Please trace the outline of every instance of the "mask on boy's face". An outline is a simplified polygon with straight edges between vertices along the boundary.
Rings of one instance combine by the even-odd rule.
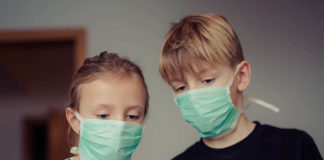
[[[85,119],[80,116],[76,111],[75,113],[76,117],[81,121],[80,128],[79,154],[82,160],[105,160],[109,159],[120,160],[130,160],[131,156],[133,152],[136,148],[139,143],[142,136],[143,130],[143,126],[140,124],[121,121],[111,120],[89,119]]]
[[[230,89],[233,83],[234,78],[237,74],[240,67],[238,64],[233,76],[227,86],[220,86],[190,90],[186,92],[175,95],[175,99],[178,106],[186,122],[187,122],[197,129],[198,132],[202,138],[207,138],[211,137],[215,138],[219,138],[229,133],[236,128],[240,115],[243,111],[234,106],[230,94]],[[267,105],[267,103],[257,103],[263,105]],[[251,102],[257,102],[250,98]],[[271,106],[275,109],[279,109],[277,107]]]

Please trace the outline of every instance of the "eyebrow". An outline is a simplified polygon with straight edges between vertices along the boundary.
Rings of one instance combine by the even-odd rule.
[[[133,106],[128,106],[127,109],[144,109],[145,107],[146,106],[136,105],[131,105]]]
[[[103,104],[96,104],[91,106],[94,108],[100,109],[103,108],[111,108],[111,105]]]
[[[176,82],[180,82],[180,83],[184,81],[185,80],[183,80],[179,78],[172,78],[174,79],[170,79],[169,82],[170,84]]]
[[[97,109],[106,108],[112,108],[112,106],[111,105],[103,104],[95,104],[97,105],[92,105],[92,107]],[[140,109],[145,108],[143,105],[143,107],[140,105],[131,105],[126,107],[128,108],[126,109],[134,109],[139,108]]]
[[[181,76],[171,76],[173,77],[169,78],[168,82],[171,84],[173,82],[183,82],[183,78],[182,80]]]
[[[197,72],[194,73],[200,75],[205,74],[212,71],[210,70],[212,69],[204,69],[200,70]]]
[[[198,77],[204,74],[209,73],[217,73],[212,69],[202,69],[196,72],[192,71],[194,75]],[[174,77],[169,80],[170,84],[174,82],[180,82],[180,83],[185,81],[183,80],[178,76],[177,75],[174,79]]]
[[[145,112],[144,109],[145,111],[145,106],[142,107],[138,105],[136,105],[128,107],[124,110],[127,112],[134,110],[139,111],[139,113],[144,113]]]

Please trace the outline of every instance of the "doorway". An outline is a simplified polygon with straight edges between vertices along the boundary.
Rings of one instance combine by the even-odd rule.
[[[20,131],[19,137],[13,137],[21,140],[20,145],[16,142],[16,148],[21,148],[19,152],[21,159],[30,160],[46,159],[51,160],[63,159],[69,157],[69,147],[67,143],[67,123],[64,116],[65,103],[68,96],[68,89],[75,71],[81,66],[86,54],[86,30],[82,28],[68,28],[66,29],[45,29],[0,31],[0,116],[5,117],[5,126],[19,124],[11,127],[11,131],[7,131],[6,134],[13,132]],[[15,119],[5,115],[20,115]],[[11,159],[9,154],[5,159]],[[12,122],[19,120],[19,123]],[[7,142],[10,143],[10,138]],[[5,137],[6,135],[0,135]]]

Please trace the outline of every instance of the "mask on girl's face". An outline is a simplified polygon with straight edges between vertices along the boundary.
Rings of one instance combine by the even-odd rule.
[[[134,150],[135,150],[141,139],[143,131],[143,126],[140,124],[121,121],[111,120],[89,119],[85,119],[80,116],[76,111],[75,113],[76,117],[80,120],[80,129],[79,152],[80,156],[82,160],[106,160],[110,159],[117,160],[129,160]]]
[[[175,95],[175,100],[186,122],[187,122],[197,129],[198,132],[202,138],[207,138],[211,137],[215,138],[219,138],[229,133],[236,128],[240,115],[243,111],[234,106],[230,94],[230,89],[233,83],[234,78],[237,74],[240,67],[238,64],[233,76],[227,86],[220,86],[190,90],[186,92]],[[251,97],[244,97],[248,100],[266,107],[276,112],[280,111],[278,108],[261,100],[256,99]]]

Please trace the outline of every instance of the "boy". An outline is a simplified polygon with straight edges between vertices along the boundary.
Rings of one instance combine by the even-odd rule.
[[[321,156],[312,138],[304,131],[293,129],[283,129],[250,121],[245,115],[243,109],[243,92],[249,86],[251,75],[251,68],[249,63],[244,59],[239,39],[229,23],[224,17],[212,14],[204,14],[200,15],[187,16],[173,26],[166,35],[162,48],[160,59],[159,70],[162,78],[173,88],[177,104],[185,120],[193,126],[198,132],[202,138],[185,151],[174,158],[174,160],[208,160],[212,159],[227,160],[262,160],[266,159],[273,160],[322,160]]]

